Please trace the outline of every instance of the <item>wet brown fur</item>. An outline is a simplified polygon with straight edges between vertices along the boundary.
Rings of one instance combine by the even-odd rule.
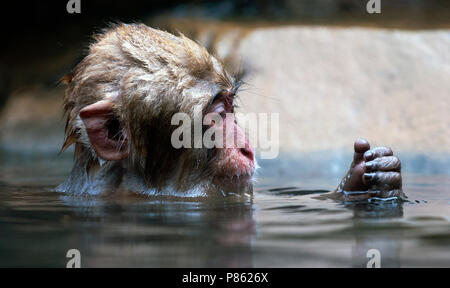
[[[145,185],[150,188],[162,189],[171,177],[177,179],[177,188],[184,189],[189,178],[214,177],[214,172],[207,170],[213,154],[205,149],[188,149],[194,152],[173,148],[170,142],[171,132],[176,128],[170,125],[171,116],[177,112],[184,112],[193,117],[195,106],[205,111],[217,92],[225,90],[234,90],[237,85],[235,81],[224,69],[222,64],[207,52],[205,48],[181,34],[177,36],[139,24],[118,24],[94,36],[94,42],[90,45],[88,55],[65,77],[60,81],[68,85],[64,100],[64,108],[66,119],[65,141],[62,147],[62,151],[75,144],[75,162],[71,177],[59,189],[80,194],[80,189],[89,190],[90,183],[95,179],[101,180],[102,170],[112,169],[118,173],[117,178],[123,177],[122,169],[127,169],[144,179]],[[81,109],[102,99],[110,99],[114,104],[112,118],[117,119],[128,136],[129,156],[124,163],[108,163],[102,166],[90,144],[84,127],[79,115]]]

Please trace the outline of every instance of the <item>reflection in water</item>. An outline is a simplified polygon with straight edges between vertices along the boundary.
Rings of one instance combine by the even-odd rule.
[[[367,201],[351,202],[342,203],[342,206],[346,208],[351,212],[353,216],[351,220],[352,224],[348,234],[353,239],[354,244],[352,248],[351,260],[348,264],[354,267],[366,267],[367,262],[371,259],[367,257],[367,252],[371,249],[377,249],[382,256],[382,267],[400,267],[399,257],[399,253],[401,249],[401,243],[395,238],[401,236],[401,229],[394,235],[391,233],[378,233],[381,227],[376,221],[383,219],[403,218],[403,201],[393,201],[373,201],[369,203]],[[301,196],[310,195],[318,195],[321,197],[314,197],[314,199],[325,200],[324,194],[325,190],[304,190],[294,187],[270,189],[267,191],[277,195]],[[277,209],[284,210],[288,210],[292,213],[319,212],[328,213],[329,209],[313,208],[306,205],[294,205],[271,208],[267,210]]]
[[[353,267],[367,267],[367,263],[370,259],[367,254],[370,249],[378,249],[382,260],[380,266],[385,268],[392,267],[401,267],[400,258],[401,242],[396,240],[403,238],[402,229],[392,231],[396,233],[377,233],[377,230],[384,229],[389,229],[389,227],[384,227],[378,223],[380,219],[386,219],[399,218],[403,217],[403,203],[399,201],[390,201],[386,202],[379,202],[365,203],[347,204],[346,207],[353,210],[354,215],[353,222],[353,232],[355,240],[355,245],[352,250]],[[376,221],[367,221],[371,219]]]
[[[252,267],[251,250],[251,239],[255,231],[255,223],[252,217],[252,200],[247,198],[192,202],[163,200],[142,201],[127,203],[102,200],[98,201],[82,201],[78,198],[68,197],[63,197],[64,203],[70,207],[78,221],[87,222],[95,218],[101,223],[93,234],[78,235],[76,242],[88,244],[89,252],[84,255],[87,260],[84,265],[89,267],[100,266],[139,266],[162,267]],[[107,262],[111,257],[123,259],[118,263],[114,261]]]
[[[378,249],[381,254],[381,267],[430,266],[450,266],[450,255],[448,249],[450,242],[449,178],[445,176],[423,176],[405,177],[405,191],[411,201],[403,203],[393,201],[366,203],[342,203],[321,197],[327,190],[315,190],[313,186],[330,187],[333,181],[322,178],[323,184],[319,186],[320,179],[311,179],[304,188],[297,188],[294,182],[283,181],[289,188],[279,188],[281,183],[274,180],[271,185],[256,184],[254,196],[190,201],[154,199],[109,199],[68,197],[51,191],[67,174],[59,165],[47,167],[46,177],[41,176],[42,164],[37,167],[14,167],[0,168],[0,234],[0,266],[65,267],[67,250],[75,248],[81,251],[81,266],[86,267],[327,267],[366,267],[368,261],[367,254],[368,249]]]

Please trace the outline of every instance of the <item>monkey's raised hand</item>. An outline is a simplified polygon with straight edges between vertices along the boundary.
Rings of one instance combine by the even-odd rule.
[[[366,199],[372,197],[388,198],[393,197],[403,198],[401,170],[401,162],[393,153],[391,149],[387,147],[377,147],[370,150],[370,145],[365,139],[357,139],[354,144],[354,155],[352,164],[347,174],[342,180],[336,191],[341,196],[346,200],[355,200]]]

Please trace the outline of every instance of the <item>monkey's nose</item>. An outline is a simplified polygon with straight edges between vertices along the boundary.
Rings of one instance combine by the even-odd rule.
[[[252,161],[254,160],[254,153],[252,149],[250,148],[240,148],[240,152],[245,156]]]

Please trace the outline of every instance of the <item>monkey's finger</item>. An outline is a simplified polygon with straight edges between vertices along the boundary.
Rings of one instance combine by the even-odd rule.
[[[369,150],[364,153],[364,159],[366,162],[369,161],[373,160],[373,159],[385,156],[392,156],[393,154],[391,148],[387,147],[376,147],[376,148]]]
[[[364,170],[367,174],[367,172],[384,171],[400,171],[401,169],[401,163],[399,159],[395,156],[387,156],[383,157],[377,158],[371,161],[364,164]]]
[[[402,181],[401,174],[398,172],[376,172],[372,173],[364,173],[362,177],[363,183],[367,185],[377,185],[381,189],[385,188],[386,189],[400,189],[402,185]]]
[[[369,142],[364,139],[360,138],[354,142],[354,160],[353,158],[354,163],[357,163],[363,160],[363,153],[370,149],[370,145]]]

